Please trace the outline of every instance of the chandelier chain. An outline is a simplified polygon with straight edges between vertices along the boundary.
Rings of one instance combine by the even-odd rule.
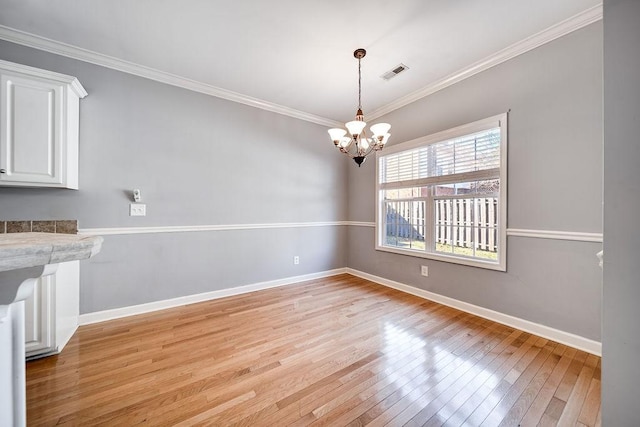
[[[362,58],[358,57],[358,108],[361,109],[362,109],[361,97],[361,59]]]

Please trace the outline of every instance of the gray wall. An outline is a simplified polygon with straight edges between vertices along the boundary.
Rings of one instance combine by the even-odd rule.
[[[604,426],[633,427],[640,425],[640,413],[638,391],[640,380],[640,364],[637,359],[640,354],[640,309],[640,229],[638,225],[640,203],[640,88],[640,0],[604,0],[604,7],[604,249],[605,253],[603,299],[603,337],[602,418]]]
[[[509,115],[508,194],[508,227],[515,229],[547,230],[602,233],[602,26],[600,21],[391,113],[381,119],[392,124],[392,145],[511,110]],[[508,237],[507,273],[498,272],[382,252],[374,251],[374,229],[370,227],[349,227],[349,267],[599,341],[601,334],[601,289],[602,274],[595,257],[602,244],[515,237]],[[352,167],[349,172],[349,220],[374,222],[375,193],[374,189],[375,161],[370,161],[360,169]],[[429,278],[420,276],[420,265],[429,265]]]
[[[323,127],[4,42],[0,42],[0,58],[78,76],[90,95],[81,102],[81,191],[0,188],[0,219],[80,219],[80,228],[353,220],[374,221],[374,162],[370,160],[360,169],[334,151]],[[594,258],[601,244],[509,237],[507,274],[375,251],[371,227],[323,227],[170,234],[107,236],[102,254],[82,265],[81,311],[85,313],[343,267],[350,267],[597,340],[600,336],[601,273]],[[387,115],[392,127],[394,144],[510,110],[509,127],[509,228],[601,232],[602,25],[594,24]],[[128,217],[128,190],[140,187],[149,213],[144,219]],[[421,264],[430,265],[430,278],[418,275]],[[301,266],[293,267],[291,256],[300,254]]]
[[[0,188],[0,219],[78,219],[81,228],[284,223],[346,220],[347,212],[345,181],[347,162],[337,154],[327,136],[325,127],[85,63],[0,41],[0,59],[77,76],[90,95],[81,101],[80,134],[80,190]],[[331,227],[230,231],[169,234],[106,236],[103,253],[81,265],[81,313],[91,312],[327,270],[346,266],[346,226]],[[147,206],[147,217],[129,217],[130,190],[138,187]],[[293,267],[293,255],[300,255],[301,264]]]

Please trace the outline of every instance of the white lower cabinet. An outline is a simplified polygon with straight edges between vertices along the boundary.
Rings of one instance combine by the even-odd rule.
[[[79,261],[73,261],[59,264],[56,273],[39,279],[32,296],[25,301],[25,350],[27,359],[35,358],[60,353],[78,327],[79,309]]]

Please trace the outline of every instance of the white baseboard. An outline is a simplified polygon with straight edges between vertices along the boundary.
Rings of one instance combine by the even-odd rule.
[[[291,277],[192,295],[154,302],[79,315],[79,325],[86,325],[155,311],[242,294],[276,287],[289,285],[313,279],[323,278],[346,273],[407,293],[448,306],[506,325],[600,356],[602,351],[601,343],[593,340],[492,310],[407,285],[391,280],[349,268],[342,268],[315,273]]]
[[[530,333],[573,347],[598,356],[602,355],[602,344],[596,341],[519,318],[475,305],[407,285],[391,280],[349,268],[346,268],[346,273],[410,294],[473,314]]]
[[[141,314],[172,308],[190,304],[212,300],[271,288],[295,284],[300,282],[342,274],[346,273],[346,269],[342,268],[315,273],[262,282],[236,287],[181,297],[148,303],[101,311],[83,314],[79,315],[79,325],[86,325]]]

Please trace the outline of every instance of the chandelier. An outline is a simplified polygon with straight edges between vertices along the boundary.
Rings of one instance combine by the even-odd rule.
[[[340,151],[353,159],[360,167],[368,155],[375,151],[378,151],[382,149],[390,136],[389,131],[391,125],[386,123],[379,123],[371,126],[370,129],[372,136],[368,137],[365,131],[366,124],[362,110],[361,95],[361,60],[366,54],[366,50],[361,48],[354,51],[354,56],[358,61],[358,108],[356,113],[355,120],[345,123],[347,130],[339,128],[328,129],[328,132],[335,145]]]

